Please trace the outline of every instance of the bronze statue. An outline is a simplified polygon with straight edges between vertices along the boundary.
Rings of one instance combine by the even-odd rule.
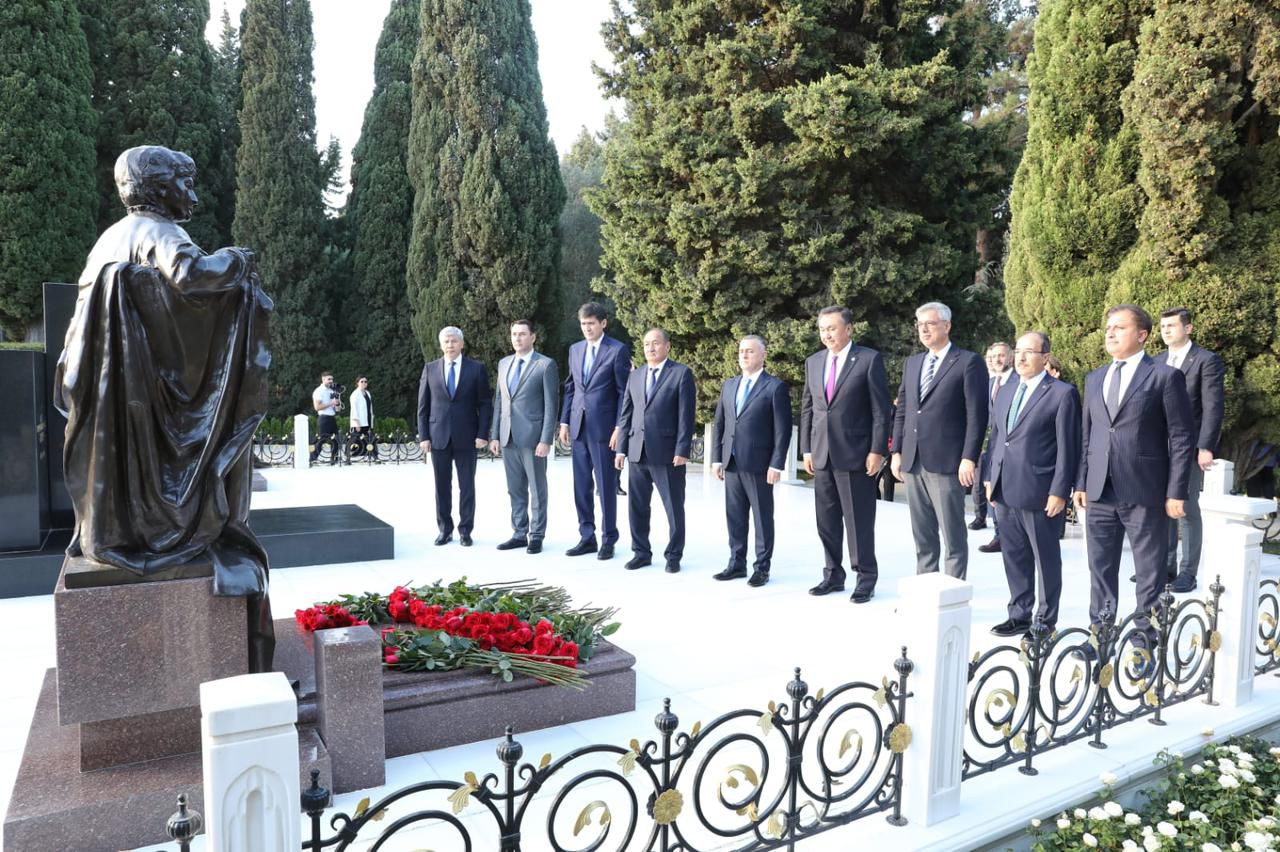
[[[101,234],[79,279],[79,296],[55,379],[56,405],[67,417],[64,463],[76,524],[69,552],[146,577],[202,558],[212,562],[215,595],[249,597],[250,671],[270,671],[273,650],[266,553],[248,526],[252,470],[251,439],[264,414],[269,363],[268,320],[273,303],[261,289],[252,252],[232,246],[206,255],[177,223],[189,220],[197,199],[193,189],[195,165],[189,156],[155,145],[127,149],[115,163],[115,182],[128,214]]]

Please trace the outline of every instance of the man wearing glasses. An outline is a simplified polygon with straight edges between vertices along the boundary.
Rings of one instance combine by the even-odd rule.
[[[950,340],[951,310],[940,302],[929,302],[916,310],[916,327],[925,351],[908,357],[898,395],[900,403],[894,416],[892,474],[906,485],[913,534],[917,552],[917,574],[939,571],[942,542],[946,545],[945,572],[962,580],[967,576],[968,548],[964,509],[965,496],[977,477],[977,466],[989,416],[987,372],[981,355],[954,346]]]
[[[1013,355],[1016,377],[1005,383],[993,404],[985,492],[993,507],[1000,506],[1002,556],[1010,593],[1007,620],[990,629],[994,635],[1006,637],[1027,633],[1031,626],[1038,574],[1040,591],[1037,618],[1051,628],[1057,624],[1062,572],[1059,533],[1079,462],[1081,439],[1081,409],[1075,386],[1053,378],[1045,371],[1051,342],[1044,332],[1031,331],[1018,338]]]

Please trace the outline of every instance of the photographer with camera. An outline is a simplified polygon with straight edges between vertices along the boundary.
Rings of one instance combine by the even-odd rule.
[[[327,440],[331,448],[331,464],[337,465],[339,458],[337,415],[342,409],[341,397],[343,392],[342,387],[335,387],[333,373],[325,370],[320,377],[321,383],[313,392],[312,396],[314,409],[317,413],[317,438],[311,449],[310,462],[314,464],[319,456],[322,444]]]

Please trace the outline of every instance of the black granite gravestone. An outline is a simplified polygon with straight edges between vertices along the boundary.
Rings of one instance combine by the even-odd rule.
[[[0,349],[0,400],[4,401],[6,413],[0,420],[0,550],[36,550],[42,546],[49,529],[49,480],[47,468],[48,446],[44,398],[45,382],[44,353],[32,350]]]
[[[66,419],[53,405],[53,383],[55,379],[57,362],[62,352],[67,329],[73,316],[78,293],[78,285],[48,282],[44,284],[45,378],[45,390],[43,402],[48,430],[48,464],[50,524],[54,529],[69,529],[74,526],[74,513],[63,475],[63,455]]]

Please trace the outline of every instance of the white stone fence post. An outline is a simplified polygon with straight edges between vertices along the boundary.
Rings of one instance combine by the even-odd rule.
[[[297,729],[297,700],[286,676],[279,672],[242,675],[203,683],[200,687],[204,801],[209,852],[274,852],[301,848],[299,739]]]
[[[294,416],[294,467],[298,470],[304,470],[309,468],[310,464],[309,458],[310,450],[309,419],[306,415],[300,414]]]

